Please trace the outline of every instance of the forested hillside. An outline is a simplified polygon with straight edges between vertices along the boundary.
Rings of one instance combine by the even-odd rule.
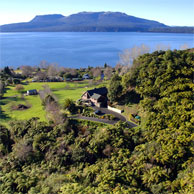
[[[81,13],[73,14],[68,16],[64,16],[60,14],[42,15],[35,16],[35,18],[28,22],[9,24],[4,25],[0,26],[2,32],[154,32],[177,33],[194,33],[194,27],[171,27],[156,21],[136,17],[128,15],[124,13],[118,12],[79,12]]]
[[[168,194],[179,193],[192,194],[194,190],[194,87],[193,79],[194,65],[194,53],[192,50],[176,51],[169,51],[157,51],[151,54],[144,54],[135,60],[130,70],[125,74],[121,76],[117,75],[112,78],[111,83],[114,81],[118,84],[112,88],[115,92],[111,97],[112,102],[121,100],[125,102],[132,100],[137,97],[140,101],[139,105],[146,116],[141,125],[135,128],[129,129],[125,123],[120,122],[115,126],[79,121],[65,119],[64,124],[59,124],[40,122],[37,117],[26,121],[15,121],[10,123],[9,127],[1,126],[0,131],[0,193],[4,194],[25,193],[31,194],[82,193],[130,194],[134,193],[143,194]]]

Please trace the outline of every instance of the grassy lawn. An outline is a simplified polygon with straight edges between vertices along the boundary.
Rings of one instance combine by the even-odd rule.
[[[2,112],[0,116],[0,123],[8,125],[7,124],[9,121],[17,119],[29,119],[33,117],[39,117],[41,121],[46,121],[45,114],[39,95],[33,96],[26,96],[22,99],[21,96],[15,89],[15,87],[8,87],[3,99],[1,99],[0,103],[1,109],[2,107]],[[88,81],[84,81],[82,82],[73,83],[71,82],[53,82],[35,83],[37,82],[27,84],[23,84],[24,90],[26,91],[32,89],[34,89],[41,90],[43,85],[48,85],[52,91],[53,93],[57,98],[60,104],[64,104],[63,103],[66,98],[70,98],[77,101],[86,90],[94,88],[94,87],[88,86]],[[18,104],[23,104],[28,105],[31,107],[29,109],[23,110],[12,110],[11,107],[12,105],[16,105]]]
[[[121,110],[124,110],[124,112],[122,113],[126,118],[128,121],[132,121],[130,119],[130,115],[132,114],[136,114],[138,109],[138,104],[134,104],[130,105],[126,105],[124,106],[118,105],[115,107]]]

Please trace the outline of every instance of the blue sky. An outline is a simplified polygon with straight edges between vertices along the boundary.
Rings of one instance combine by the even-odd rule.
[[[158,21],[168,25],[190,26],[194,26],[194,0],[0,0],[0,25],[10,23],[23,22],[31,20],[35,15],[51,14],[55,13],[62,14],[66,16],[75,13],[83,11],[115,11],[124,12],[131,15],[147,19],[150,19]]]

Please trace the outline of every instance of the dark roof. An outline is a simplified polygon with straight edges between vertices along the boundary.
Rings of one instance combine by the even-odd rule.
[[[95,93],[90,97],[96,100],[98,100],[101,96],[102,95],[98,94]]]
[[[31,90],[28,90],[28,92],[37,92],[37,90],[35,89]]]
[[[90,90],[87,91],[90,96],[92,96],[95,92],[95,94],[99,94],[105,96],[107,95],[108,91],[106,87],[100,87],[102,88],[97,88]]]
[[[85,74],[84,73],[83,78],[89,78],[91,77],[87,74]]]

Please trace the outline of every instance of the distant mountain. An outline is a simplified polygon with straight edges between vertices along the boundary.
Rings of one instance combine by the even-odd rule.
[[[161,23],[152,20],[148,20],[128,15],[124,13],[118,12],[81,12],[76,14],[73,14],[67,17],[59,14],[47,15],[43,15],[37,16],[29,22],[21,23],[9,24],[0,26],[0,31],[3,32],[63,32],[61,31],[68,32],[124,32],[133,31],[138,32],[136,31],[143,32],[174,32],[173,29],[178,29],[178,32],[191,32],[192,34],[194,28],[184,28],[178,27],[170,27]]]

